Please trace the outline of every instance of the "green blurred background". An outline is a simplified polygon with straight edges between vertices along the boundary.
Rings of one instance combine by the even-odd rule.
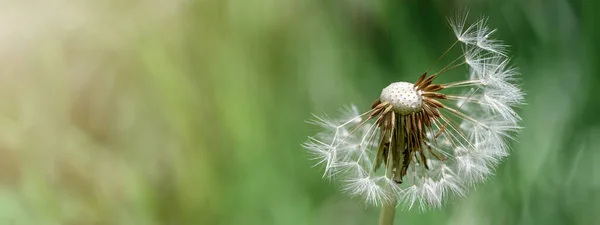
[[[338,193],[336,183],[321,179],[322,168],[313,168],[300,144],[317,130],[304,122],[313,113],[325,112],[334,115],[341,106],[354,103],[365,110],[387,84],[400,80],[413,81],[455,40],[445,18],[465,8],[471,9],[470,23],[482,15],[490,16],[489,25],[499,29],[495,36],[509,44],[514,64],[520,68],[528,103],[519,110],[525,128],[512,145],[513,153],[497,168],[496,175],[464,197],[451,199],[442,209],[425,212],[398,210],[395,224],[600,224],[600,101],[594,97],[600,84],[600,30],[597,1],[545,0],[518,1],[448,0],[257,0],[37,1],[0,1],[0,224],[26,225],[133,224],[145,225],[164,224],[269,224],[284,225],[333,224],[376,224],[379,210]],[[442,79],[460,79],[466,71],[457,70]]]

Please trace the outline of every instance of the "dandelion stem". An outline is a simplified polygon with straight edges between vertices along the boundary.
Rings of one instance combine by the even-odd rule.
[[[380,214],[379,225],[393,225],[394,216],[395,212],[395,203],[384,203],[382,206],[381,212]]]
[[[405,149],[395,149],[397,145],[397,147],[404,148],[405,145],[404,140],[404,132],[403,125],[400,119],[396,121],[401,124],[396,124],[396,128],[392,129],[397,133],[390,135],[397,137],[392,139],[392,142],[399,142],[397,143],[390,143],[390,148],[388,152],[386,167],[386,177],[391,180],[393,180],[395,172],[394,169],[399,170],[402,168],[402,157],[400,157],[401,152]],[[395,195],[391,193],[389,201],[385,201],[382,205],[379,221],[379,225],[393,225],[397,200]],[[394,192],[390,190],[386,190],[392,193]],[[397,156],[393,154],[400,154]]]

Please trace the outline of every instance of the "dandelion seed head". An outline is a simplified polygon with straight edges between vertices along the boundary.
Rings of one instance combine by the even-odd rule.
[[[424,73],[413,82],[395,82],[384,88],[369,110],[360,110],[355,106],[345,107],[339,120],[324,116],[315,116],[309,123],[319,126],[324,130],[311,137],[303,144],[317,164],[325,167],[323,177],[341,181],[343,185],[342,191],[348,195],[362,198],[366,203],[374,205],[397,203],[404,208],[418,208],[422,210],[440,207],[449,196],[465,196],[469,188],[490,178],[496,167],[510,152],[508,143],[521,128],[518,124],[521,119],[515,108],[524,103],[524,93],[516,83],[520,74],[507,57],[507,46],[492,37],[496,30],[488,28],[486,17],[466,26],[467,14],[448,20],[463,53],[449,65],[432,74]],[[461,66],[466,67],[466,79],[444,84],[437,84],[435,79],[449,70]],[[459,91],[445,92],[449,89],[458,89]]]

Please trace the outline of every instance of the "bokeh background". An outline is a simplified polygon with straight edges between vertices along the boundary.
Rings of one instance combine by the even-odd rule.
[[[489,16],[489,25],[498,29],[496,37],[509,43],[514,65],[519,66],[528,103],[519,110],[525,128],[512,144],[512,154],[497,168],[496,175],[464,197],[451,199],[443,208],[426,212],[398,210],[395,224],[600,224],[600,102],[598,98],[600,82],[600,30],[597,1],[554,0],[508,1],[465,0],[200,0],[92,1],[42,0],[8,1],[0,1],[0,224],[23,225],[122,225],[249,224],[253,225],[376,224],[379,210],[338,193],[336,183],[321,179],[322,168],[315,168],[299,145],[317,130],[304,122],[314,113],[336,114],[340,107],[352,103],[366,109],[388,83],[401,80],[414,81],[455,39],[445,19],[466,8],[470,10],[470,23],[482,15]],[[465,71],[455,70],[442,79],[463,78]]]

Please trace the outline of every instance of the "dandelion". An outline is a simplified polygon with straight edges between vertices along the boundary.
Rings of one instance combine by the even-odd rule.
[[[513,108],[523,103],[523,92],[516,83],[517,68],[511,67],[505,44],[490,37],[496,30],[488,28],[486,17],[466,27],[467,13],[448,20],[457,40],[438,60],[442,59],[454,48],[461,48],[462,54],[436,73],[430,74],[428,70],[416,78],[414,83],[406,82],[395,82],[384,88],[369,110],[361,113],[355,106],[346,107],[343,119],[334,119],[324,116],[316,116],[309,122],[322,127],[323,131],[309,138],[303,147],[311,152],[318,165],[325,165],[324,177],[342,180],[343,191],[352,196],[362,197],[366,202],[375,205],[383,205],[381,224],[389,224],[393,219],[393,211],[397,204],[409,209],[415,207],[423,209],[440,207],[445,198],[451,195],[463,196],[468,188],[488,178],[498,163],[509,154],[507,142],[520,128],[518,124],[520,118]],[[441,84],[435,82],[438,77],[451,70],[460,67],[468,67],[467,80]]]

